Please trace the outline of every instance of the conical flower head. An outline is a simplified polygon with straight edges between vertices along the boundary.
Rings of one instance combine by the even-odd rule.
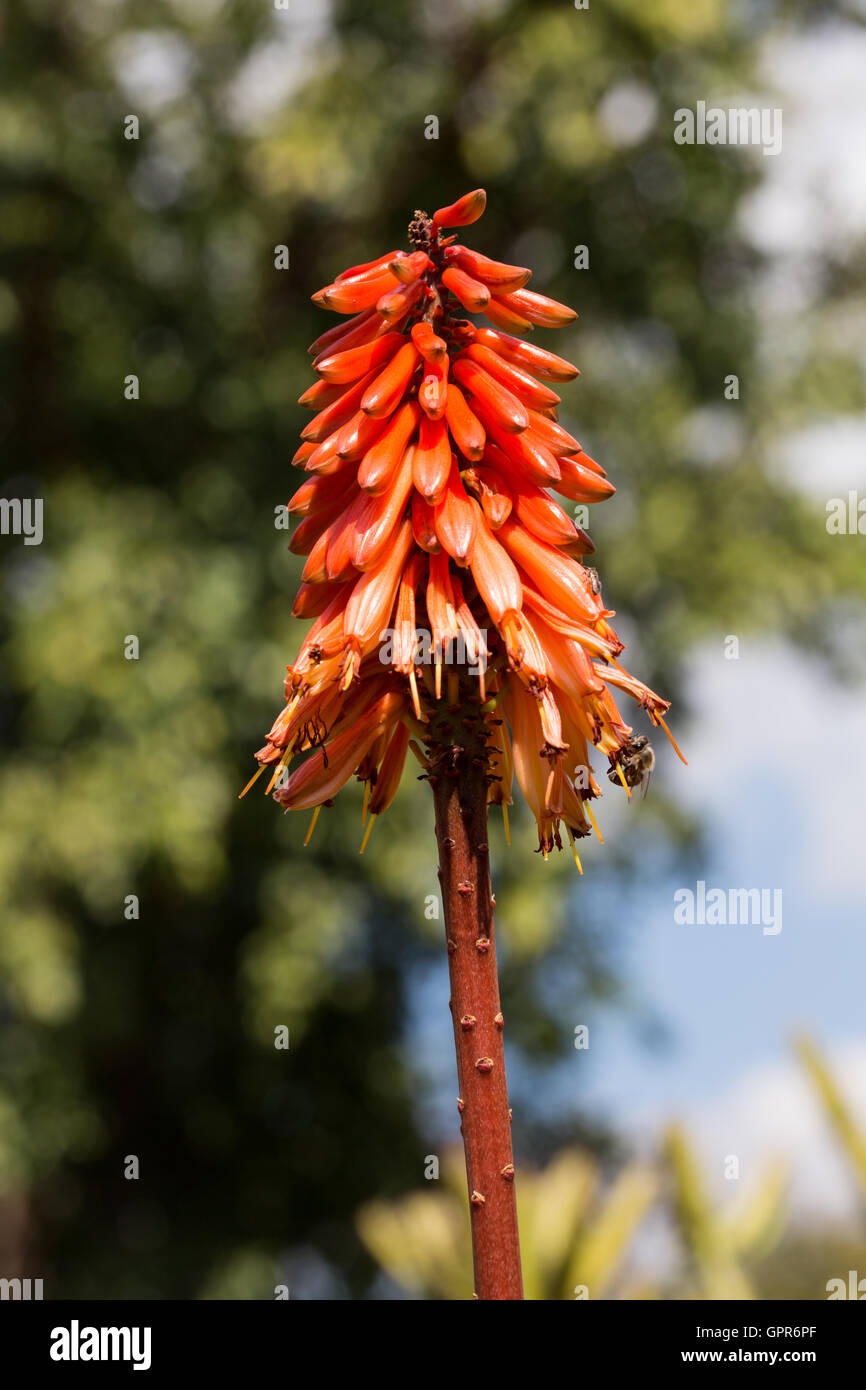
[[[655,725],[663,725],[668,703],[626,672],[617,659],[623,648],[609,622],[596,571],[584,563],[593,542],[550,492],[581,505],[603,501],[615,492],[602,468],[558,422],[559,387],[579,375],[576,366],[525,338],[536,329],[567,325],[577,316],[570,308],[526,288],[531,271],[491,259],[465,245],[451,229],[469,226],[484,213],[485,193],[477,189],[431,216],[417,211],[409,227],[409,246],[343,272],[312,299],[342,317],[310,347],[317,379],[300,399],[314,414],[293,461],[308,474],[289,506],[301,518],[290,547],[306,559],[294,614],[314,620],[286,680],[286,703],[256,758],[271,773],[268,788],[286,809],[321,808],[355,774],[365,783],[365,814],[382,814],[394,796],[410,749],[429,774],[455,745],[471,746],[488,768],[490,802],[510,805],[513,772],[536,818],[542,853],[589,833],[595,824],[589,802],[601,793],[590,763],[590,747],[607,760],[608,777],[627,791],[645,781],[653,761],[648,741],[623,721],[611,690],[631,695]]]

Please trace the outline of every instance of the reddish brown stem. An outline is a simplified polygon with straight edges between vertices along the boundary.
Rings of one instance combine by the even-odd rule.
[[[479,1300],[521,1300],[523,1295],[515,1195],[510,1113],[508,1104],[494,931],[494,900],[492,896],[487,835],[487,793],[486,762],[462,748],[451,748],[431,778],[435,799],[436,825],[451,988],[451,1004],[456,1048],[461,1115],[470,1205],[476,1296]]]

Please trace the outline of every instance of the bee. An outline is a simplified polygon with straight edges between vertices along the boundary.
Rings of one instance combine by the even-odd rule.
[[[601,584],[597,569],[590,566],[586,566],[585,571],[589,579],[591,590],[594,595],[600,595],[601,591]]]
[[[629,741],[625,751],[619,762],[625,781],[630,788],[640,786],[642,790],[642,797],[646,796],[650,779],[655,763],[655,754],[646,735],[638,735]],[[619,783],[620,779],[615,767],[608,772],[608,779],[615,784]]]

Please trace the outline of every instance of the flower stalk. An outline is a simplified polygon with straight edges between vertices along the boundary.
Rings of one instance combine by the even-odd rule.
[[[465,1155],[471,1224],[476,1298],[480,1300],[521,1300],[523,1296],[515,1193],[515,1179],[503,1040],[504,1021],[500,1006],[487,823],[488,788],[490,783],[487,737],[490,726],[475,700],[475,713],[468,701],[461,704],[460,741],[455,741],[456,731],[432,753],[428,777],[433,791],[440,882],[444,912],[459,1090],[458,1104]]]

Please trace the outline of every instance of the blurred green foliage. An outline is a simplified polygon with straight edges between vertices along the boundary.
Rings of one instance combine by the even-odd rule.
[[[783,1229],[786,1168],[782,1161],[771,1165],[756,1188],[721,1213],[714,1211],[704,1189],[699,1167],[686,1135],[680,1126],[670,1126],[665,1141],[665,1154],[670,1174],[672,1203],[681,1241],[686,1257],[686,1285],[699,1291],[692,1295],[714,1300],[748,1299],[755,1297],[751,1283],[742,1266],[744,1257],[759,1257],[777,1243]]]
[[[863,1236],[832,1229],[818,1233],[793,1225],[788,1204],[788,1163],[778,1157],[734,1199],[718,1207],[707,1193],[701,1166],[683,1126],[670,1125],[655,1155],[607,1174],[585,1149],[563,1149],[540,1171],[521,1171],[517,1189],[525,1297],[530,1300],[631,1299],[749,1300],[764,1297],[816,1300],[827,1298],[829,1280],[840,1278],[850,1287],[848,1271],[862,1269]],[[415,1297],[464,1300],[472,1297],[472,1254],[462,1152],[453,1151],[446,1159],[441,1182],[392,1202],[378,1200],[364,1205],[356,1219],[366,1246],[394,1282]],[[796,1044],[800,1060],[814,1083],[838,1142],[862,1180],[862,1140],[838,1086],[813,1039],[803,1037]]]
[[[642,1221],[656,1193],[656,1179],[649,1170],[634,1164],[620,1173],[607,1192],[601,1192],[599,1167],[588,1154],[573,1150],[560,1151],[543,1172],[521,1171],[517,1194],[525,1298],[532,1300],[559,1300],[579,1297],[605,1298],[615,1286],[621,1256]],[[465,1300],[472,1297],[472,1251],[462,1152],[451,1151],[445,1159],[443,1191],[415,1192],[395,1203],[378,1201],[367,1204],[358,1214],[358,1226],[367,1247],[392,1278],[417,1296]]]
[[[797,1039],[796,1044],[798,1055],[809,1076],[836,1139],[842,1149],[860,1194],[864,1221],[866,1225],[866,1136],[856,1121],[842,1092],[834,1079],[814,1041],[806,1034]]]
[[[859,1196],[859,1212],[842,1224],[836,1222],[827,1229],[796,1229],[787,1231],[784,1240],[755,1264],[753,1275],[759,1297],[806,1299],[829,1294],[832,1280],[843,1281],[846,1297],[852,1297],[852,1286],[859,1286],[857,1296],[861,1302],[866,1254],[866,1135],[854,1116],[849,1101],[821,1051],[811,1036],[802,1034],[795,1039],[795,1049],[824,1117],[825,1123],[847,1168],[854,1190]]]
[[[698,92],[750,80],[767,11],[622,0],[581,13],[561,3],[292,4],[287,12],[234,0],[100,0],[79,7],[15,0],[6,9],[0,125],[0,340],[4,495],[45,498],[45,542],[34,548],[4,536],[0,886],[0,1186],[9,1236],[4,1265],[44,1277],[47,1296],[269,1297],[278,1281],[303,1297],[364,1297],[376,1274],[352,1221],[361,1202],[394,1196],[415,1183],[429,1142],[430,1061],[406,1044],[410,986],[443,967],[438,924],[424,919],[424,897],[436,891],[430,806],[413,783],[359,860],[359,797],[345,793],[302,851],[304,825],[257,796],[235,801],[280,700],[282,672],[299,639],[289,608],[299,569],[272,517],[295,487],[287,464],[306,416],[293,402],[310,381],[305,346],[323,327],[308,297],[345,265],[404,243],[407,218],[483,183],[490,203],[473,243],[484,252],[534,265],[536,287],[577,305],[582,319],[552,345],[582,365],[562,419],[607,466],[620,491],[592,520],[606,592],[628,631],[633,669],[675,698],[684,657],[698,640],[751,630],[787,634],[832,657],[835,607],[864,596],[851,551],[828,541],[822,515],[780,484],[766,462],[772,440],[814,413],[862,409],[865,387],[852,349],[820,362],[829,330],[817,323],[809,360],[762,361],[753,290],[759,263],[738,232],[737,213],[758,173],[737,151],[675,147],[670,116]],[[538,1161],[582,1131],[571,1113],[555,1124],[536,1107],[538,1074],[572,1045],[557,1010],[617,992],[616,956],[585,883],[576,901],[565,863],[541,869],[518,817],[513,852],[494,857],[505,957],[503,993],[514,1053],[517,1154]],[[614,134],[604,100],[625,86],[647,117],[639,134]],[[695,831],[657,797],[658,846],[685,847]],[[698,445],[717,432],[722,412],[736,412],[735,446],[709,466]],[[629,866],[629,848],[612,846],[592,867],[604,892]],[[849,286],[828,276],[825,324]],[[539,1257],[538,1287],[552,1289],[560,1273]],[[736,406],[721,395],[729,371],[742,381]],[[590,271],[572,269],[576,244],[590,247]],[[142,1161],[138,1183],[123,1180],[126,1154]],[[290,247],[290,271],[273,268],[278,244]],[[273,1048],[277,1026],[290,1027],[289,1052]],[[138,636],[140,659],[123,658],[128,635]],[[423,138],[429,114],[439,116],[439,139]],[[140,378],[139,400],[123,394],[130,373]],[[124,916],[128,895],[139,898],[139,919]]]

